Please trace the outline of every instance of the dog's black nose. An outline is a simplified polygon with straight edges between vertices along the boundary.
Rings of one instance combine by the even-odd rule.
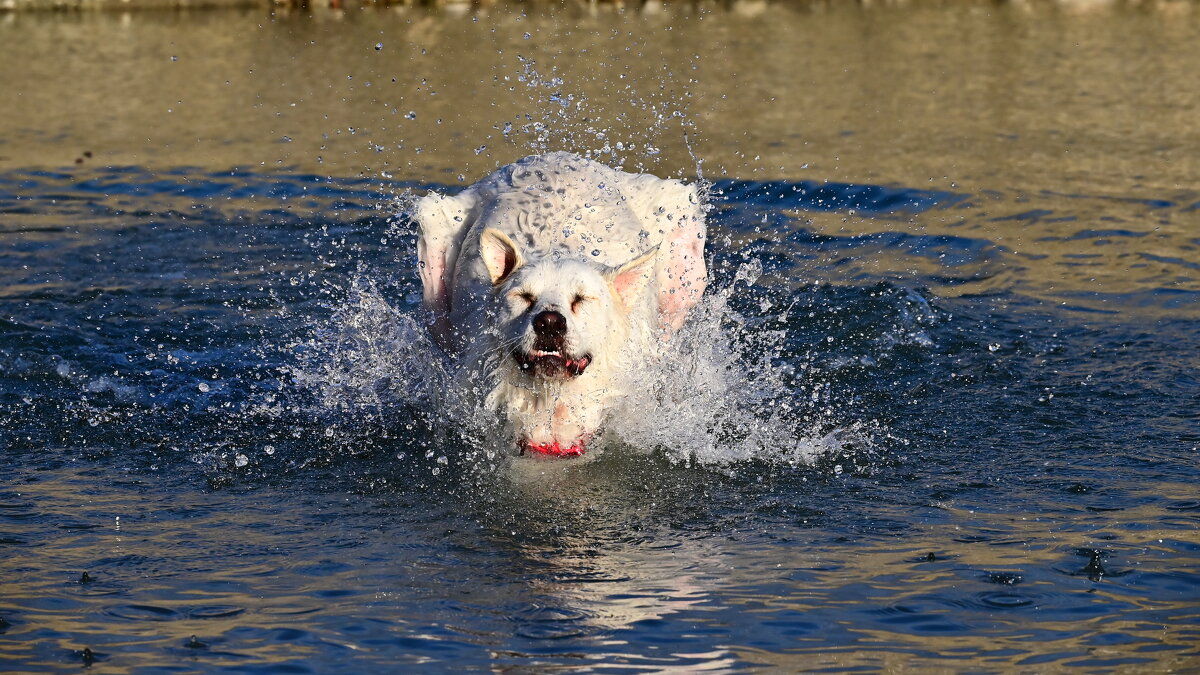
[[[546,337],[560,337],[565,335],[567,327],[565,317],[560,313],[556,311],[542,311],[533,318],[533,327],[536,334]]]

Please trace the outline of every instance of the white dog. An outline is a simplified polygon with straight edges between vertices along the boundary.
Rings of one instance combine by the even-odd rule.
[[[516,448],[546,455],[577,456],[597,432],[612,404],[636,383],[636,371],[681,324],[706,287],[704,215],[697,188],[677,181],[622,172],[573,154],[558,152],[526,158],[500,169],[455,196],[431,193],[416,202],[413,215],[419,224],[418,257],[426,307],[433,313],[433,337],[452,355],[466,360],[474,385],[484,385],[487,404],[505,421]]]

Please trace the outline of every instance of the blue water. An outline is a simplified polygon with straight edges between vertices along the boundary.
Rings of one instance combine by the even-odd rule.
[[[1089,673],[1200,668],[1200,375],[1200,303],[1194,238],[1161,243],[1159,224],[1198,223],[1194,202],[1171,194],[1150,202],[1084,195],[975,194],[894,186],[721,180],[712,185],[713,294],[725,294],[715,341],[733,349],[729,410],[714,418],[707,455],[615,444],[592,461],[529,470],[526,459],[476,462],[471,437],[408,385],[437,370],[412,344],[418,297],[411,224],[396,215],[396,196],[430,186],[280,173],[82,169],[0,174],[0,671],[31,672],[89,667],[96,672],[342,672],[471,669],[657,671],[945,669],[996,672],[1069,668]],[[749,427],[784,448],[798,433],[813,441],[807,461],[776,455],[769,441],[748,455],[730,450]],[[1039,244],[1020,248],[988,232],[1021,232]],[[1118,268],[1094,252],[1120,245]],[[377,309],[352,311],[367,287]],[[1121,287],[1090,281],[1106,274],[1129,278]]]

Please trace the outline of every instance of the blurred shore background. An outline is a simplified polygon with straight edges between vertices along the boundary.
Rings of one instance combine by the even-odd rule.
[[[581,6],[605,5],[651,11],[664,4],[685,4],[753,12],[766,5],[782,4],[801,9],[818,11],[844,5],[872,8],[922,6],[955,6],[972,5],[981,7],[1010,5],[1021,8],[1049,7],[1070,13],[1084,13],[1107,10],[1119,6],[1135,7],[1172,13],[1193,11],[1195,0],[700,0],[573,0],[563,3],[534,1],[528,4],[563,4]],[[364,7],[419,6],[452,6],[483,7],[506,4],[507,0],[0,0],[0,10],[140,9],[145,8],[245,8],[272,6],[348,9]]]
[[[328,175],[382,175],[403,179],[470,179],[520,156],[545,149],[596,150],[622,143],[626,151],[603,153],[611,163],[635,156],[648,170],[696,175],[698,159],[709,176],[816,178],[849,182],[1061,190],[1192,189],[1200,172],[1200,3],[1189,0],[1026,0],[1006,2],[743,0],[725,2],[363,3],[332,9],[326,0],[307,8],[254,0],[189,2],[172,0],[2,0],[0,20],[0,169],[91,165],[285,168]],[[133,11],[159,5],[177,10]]]

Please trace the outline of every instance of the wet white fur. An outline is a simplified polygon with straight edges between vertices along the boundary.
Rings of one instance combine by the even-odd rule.
[[[506,421],[513,440],[570,445],[595,433],[615,399],[636,385],[637,367],[658,353],[657,345],[682,324],[689,309],[699,300],[706,283],[703,210],[696,188],[677,181],[625,173],[566,152],[528,157],[499,170],[455,196],[432,193],[416,201],[413,214],[419,225],[418,253],[425,305],[433,312],[432,334],[449,353],[463,360],[485,390],[486,402]],[[569,380],[545,379],[522,372],[510,354],[515,347],[528,352],[534,340],[531,318],[544,309],[558,311],[567,319],[566,355],[575,359],[589,353],[593,359],[583,374]]]

